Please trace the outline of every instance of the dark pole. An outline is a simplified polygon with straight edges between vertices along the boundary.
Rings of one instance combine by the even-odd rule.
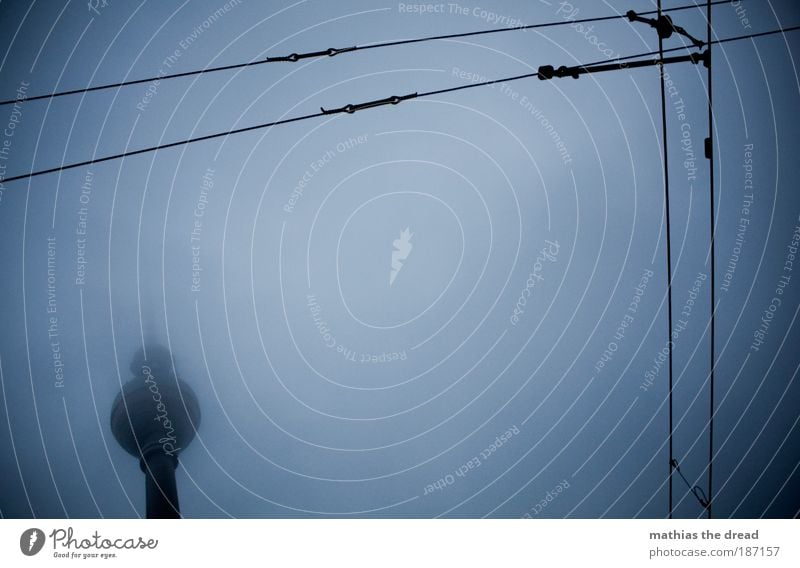
[[[111,415],[111,429],[119,444],[129,453],[139,459],[140,467],[145,476],[147,518],[181,518],[175,474],[179,454],[193,439],[201,418],[198,400],[191,388],[172,373],[172,360],[169,351],[163,347],[155,345],[139,351],[132,361],[130,367],[135,377],[124,385],[113,404]]]
[[[176,457],[167,455],[159,451],[155,451],[140,460],[140,466],[146,477],[146,518],[181,518],[175,475],[175,471],[178,461]]]

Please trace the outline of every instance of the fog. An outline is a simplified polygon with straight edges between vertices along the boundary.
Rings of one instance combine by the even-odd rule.
[[[4,517],[144,517],[144,475],[110,433],[110,411],[139,349],[161,345],[172,354],[172,370],[196,393],[203,419],[176,472],[184,517],[667,517],[669,449],[667,274],[659,71],[653,66],[543,81],[534,77],[305,120],[1,184],[0,202],[1,299],[0,356],[0,513]],[[800,388],[798,384],[800,283],[794,273],[800,223],[797,36],[789,33],[713,47],[716,250],[715,391],[713,501],[714,517],[793,517],[800,511]],[[649,26],[621,19],[420,43],[268,64],[0,107],[0,175],[4,178],[174,141],[381,99],[535,72],[542,65],[574,65],[657,50],[657,34]],[[653,1],[523,2],[446,3],[423,15],[402,2],[202,0],[178,3],[0,3],[2,100],[287,55],[397,39],[652,10]],[[706,516],[690,488],[709,489],[710,254],[709,167],[702,148],[709,129],[704,65],[666,65],[673,309],[673,455],[688,483],[672,472],[674,516]],[[713,23],[719,38],[800,24],[797,3],[784,0],[716,6]],[[705,11],[672,12],[675,23],[704,40]],[[682,46],[687,39],[673,34],[664,47]]]

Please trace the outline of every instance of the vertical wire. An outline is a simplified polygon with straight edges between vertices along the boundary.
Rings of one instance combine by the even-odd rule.
[[[710,331],[710,371],[709,404],[709,448],[708,481],[708,504],[707,508],[708,518],[712,518],[713,491],[713,456],[715,397],[715,316],[716,309],[715,300],[715,222],[714,169],[714,155],[712,87],[712,71],[711,58],[712,38],[711,1],[708,0],[706,8],[707,26],[707,79],[708,97],[709,157],[710,225],[710,296],[711,308]]]
[[[668,518],[673,518],[673,398],[673,363],[672,320],[672,278],[671,255],[670,211],[669,188],[669,176],[667,138],[666,102],[664,68],[663,63],[659,63],[661,99],[662,131],[665,203],[667,275],[668,323],[668,366],[669,386],[668,399],[669,431],[668,444],[669,448],[668,477],[668,491],[669,497]],[[663,39],[659,33],[659,60],[663,61]],[[662,18],[662,11],[661,0],[658,0],[658,18]]]

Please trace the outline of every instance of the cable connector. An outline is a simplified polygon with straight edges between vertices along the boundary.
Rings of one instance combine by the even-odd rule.
[[[550,65],[543,66],[540,66],[538,70],[538,78],[541,80],[549,80],[555,77],[557,78],[570,77],[578,80],[579,76],[578,67],[573,67],[561,66],[556,69]]]
[[[630,22],[639,22],[648,24],[655,29],[661,39],[668,39],[673,33],[673,32],[688,38],[696,47],[702,48],[706,43],[694,37],[683,28],[674,24],[670,16],[662,14],[657,18],[653,19],[640,16],[633,10],[629,10],[626,14],[626,16]]]
[[[323,114],[330,114],[345,113],[352,114],[358,111],[386,105],[396,105],[403,101],[418,97],[418,93],[415,92],[407,95],[399,96],[395,95],[386,98],[362,103],[345,105],[341,107],[332,109],[319,108]]]
[[[314,58],[327,56],[332,57],[338,54],[356,50],[358,46],[351,46],[353,47],[339,48],[327,48],[329,49],[319,51],[302,53],[293,53],[287,56],[267,57],[265,61],[270,62],[296,62],[302,59]]]

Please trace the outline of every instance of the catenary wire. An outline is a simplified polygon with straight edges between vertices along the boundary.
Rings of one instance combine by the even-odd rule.
[[[34,101],[117,88],[140,84],[224,71],[246,68],[270,63],[295,62],[303,59],[329,57],[345,53],[426,42],[461,38],[533,29],[538,29],[571,24],[588,23],[627,18],[622,14],[579,19],[566,19],[559,21],[458,33],[380,42],[342,48],[330,48],[325,50],[302,53],[293,53],[287,56],[269,57],[247,62],[200,69],[189,71],[118,82],[26,97],[22,99],[12,99],[0,101],[0,106]],[[671,12],[697,8],[697,5],[684,5],[663,10],[663,12]],[[714,0],[711,5],[731,3],[735,0]],[[658,11],[652,10],[639,13],[644,16]]]
[[[80,167],[189,144],[290,123],[298,122],[331,114],[322,110],[318,112],[299,116],[201,136],[120,153],[13,176],[7,177],[1,182],[6,183]],[[411,98],[420,98],[470,89],[506,82],[510,82],[539,76],[538,71],[520,75],[447,88],[415,93],[411,96],[401,97],[393,97],[398,99]],[[800,25],[760,33],[716,40],[711,44],[717,44],[800,30]],[[647,55],[655,55],[660,52],[650,52],[634,56],[630,56],[586,64],[582,67],[587,67],[614,62],[623,61]],[[690,45],[679,48],[663,49],[664,53],[675,51],[681,49],[691,49]],[[345,112],[344,107],[340,111]]]

